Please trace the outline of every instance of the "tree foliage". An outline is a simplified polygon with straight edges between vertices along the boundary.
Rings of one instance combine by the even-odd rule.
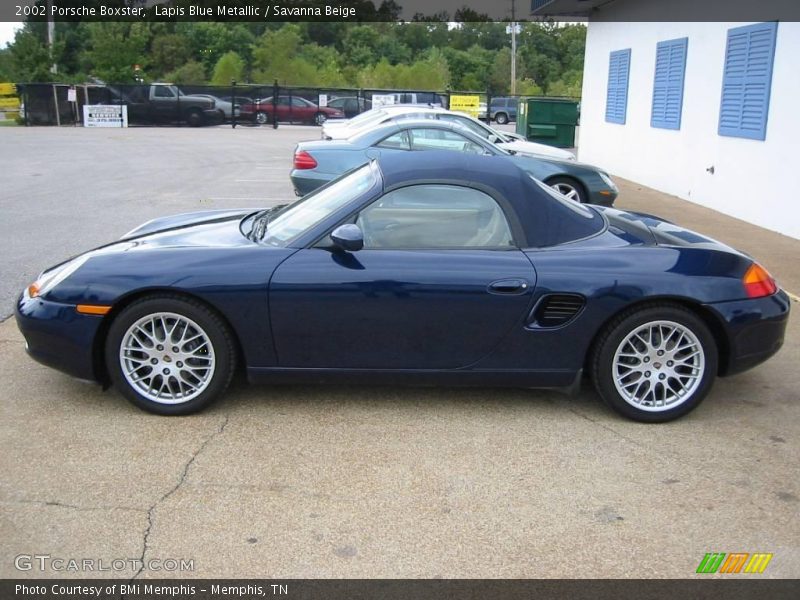
[[[140,75],[145,81],[172,80],[178,82],[228,85],[231,79],[268,85],[276,79],[282,84],[315,87],[355,87],[490,91],[494,95],[509,94],[511,68],[510,38],[506,23],[492,22],[468,9],[459,9],[453,19],[442,13],[443,22],[418,15],[413,22],[309,22],[293,23],[149,22],[56,23],[56,43],[50,51],[45,44],[45,23],[26,23],[9,48],[0,51],[0,76],[17,81],[83,80],[92,76],[110,82],[126,83]],[[518,36],[517,71],[517,93],[579,96],[581,88],[586,27],[547,23],[522,23]],[[395,0],[385,0],[372,8],[382,15],[400,14]],[[53,60],[58,66],[58,76],[49,73]],[[141,65],[141,70],[134,73],[134,65]]]

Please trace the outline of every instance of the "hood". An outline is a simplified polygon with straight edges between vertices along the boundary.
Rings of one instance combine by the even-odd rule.
[[[498,146],[506,150],[510,150],[519,153],[542,157],[552,158],[569,161],[576,161],[575,155],[569,151],[538,143],[526,141],[514,140],[515,141],[497,143]]]
[[[350,137],[355,134],[358,130],[353,130],[347,126],[341,126],[343,127],[329,128],[325,128],[323,131],[323,135],[330,140],[344,140]]]
[[[139,238],[147,235],[174,230],[178,230],[195,226],[207,224],[221,223],[229,221],[238,221],[248,214],[259,210],[255,208],[243,209],[222,209],[199,211],[158,218],[148,221],[125,234],[119,239],[128,240]]]

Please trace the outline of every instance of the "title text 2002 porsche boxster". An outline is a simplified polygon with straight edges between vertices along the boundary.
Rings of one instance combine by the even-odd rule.
[[[155,220],[135,229],[116,242],[81,255],[42,273],[19,297],[16,316],[33,358],[78,377],[114,383],[135,405],[159,414],[184,414],[201,409],[224,391],[237,365],[243,366],[252,382],[353,381],[552,387],[575,387],[588,371],[602,399],[619,413],[643,421],[664,421],[684,415],[700,403],[716,377],[750,368],[775,353],[782,344],[790,303],[767,272],[749,257],[701,235],[650,216],[577,204],[558,194],[507,159],[433,151],[386,157],[366,164],[288,206],[256,212],[209,211]]]

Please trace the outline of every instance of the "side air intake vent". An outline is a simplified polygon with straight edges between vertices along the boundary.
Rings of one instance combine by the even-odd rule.
[[[561,326],[569,322],[581,311],[585,304],[585,300],[582,296],[574,294],[551,294],[543,297],[538,303],[534,312],[534,320],[537,325],[544,328]]]

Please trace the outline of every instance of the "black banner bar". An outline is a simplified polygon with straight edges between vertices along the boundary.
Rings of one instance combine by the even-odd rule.
[[[720,599],[731,600],[796,600],[800,591],[800,582],[796,580],[775,580],[737,577],[728,579],[716,575],[689,580],[373,580],[277,580],[263,579],[241,580],[120,580],[87,579],[81,580],[0,580],[0,599],[9,600],[245,600],[261,598],[299,600],[546,600],[554,599],[587,600],[609,599],[622,600],[672,600],[681,599],[704,600]]]
[[[566,21],[587,20],[632,22],[641,21],[800,21],[800,2],[794,0],[517,0],[512,14],[512,2],[504,0],[50,0],[4,0],[0,5],[0,21],[50,20],[59,21],[156,21],[167,22],[190,21],[273,22],[303,21],[358,22],[401,21],[496,21],[555,20]]]

